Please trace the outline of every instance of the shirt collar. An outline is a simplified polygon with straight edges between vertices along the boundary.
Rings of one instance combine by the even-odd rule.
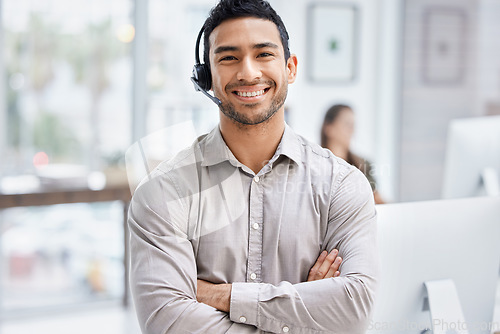
[[[200,143],[200,147],[203,157],[201,164],[201,166],[210,166],[218,164],[224,161],[230,161],[234,165],[241,165],[234,156],[230,150],[227,146],[222,137],[219,126],[217,126],[208,134],[205,137]]]
[[[237,168],[243,166],[234,156],[224,141],[219,126],[217,126],[200,141],[200,147],[203,157],[203,161],[201,162],[201,166],[210,166],[218,164],[224,161],[228,161]],[[295,162],[300,164],[301,158],[301,152],[302,142],[297,134],[285,123],[285,129],[282,138],[272,159],[273,160],[277,159],[280,155],[286,156]]]
[[[286,156],[298,164],[301,162],[302,154],[301,155],[302,147],[302,142],[297,134],[285,123],[285,129],[282,138],[274,156],[274,157],[278,158],[281,154]]]

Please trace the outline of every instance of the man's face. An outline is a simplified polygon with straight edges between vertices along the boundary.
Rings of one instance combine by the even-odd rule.
[[[293,55],[286,62],[284,58],[284,52],[278,29],[272,21],[250,17],[228,19],[216,27],[210,35],[210,61],[212,77],[212,86],[215,96],[222,100],[221,110],[224,115],[239,124],[254,125],[267,121],[278,111],[283,111],[283,105],[287,94],[288,84],[294,82],[296,74],[297,58]]]

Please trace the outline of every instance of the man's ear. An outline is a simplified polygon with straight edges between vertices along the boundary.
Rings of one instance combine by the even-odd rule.
[[[297,72],[297,66],[298,62],[297,58],[295,54],[291,54],[287,61],[286,67],[287,65],[288,83],[290,84],[294,82],[296,78]]]

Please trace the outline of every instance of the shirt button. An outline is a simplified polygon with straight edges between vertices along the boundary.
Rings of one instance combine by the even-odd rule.
[[[259,224],[258,223],[254,223],[252,226],[253,229],[258,230],[259,228]]]
[[[257,277],[258,276],[254,273],[251,273],[250,278],[253,280],[255,280]]]
[[[247,320],[247,318],[243,316],[242,315],[239,319],[241,323],[245,323]]]
[[[258,176],[256,176],[252,179],[257,183],[260,181],[260,177]]]
[[[286,333],[289,332],[290,328],[289,330],[289,327],[285,326],[282,328],[282,331]]]

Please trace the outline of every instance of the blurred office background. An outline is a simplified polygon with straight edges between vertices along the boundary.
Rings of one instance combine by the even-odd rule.
[[[196,36],[215,0],[0,0],[0,191],[2,198],[0,219],[0,334],[20,334],[35,331],[42,333],[139,333],[127,292],[124,215],[130,194],[125,167],[125,153],[138,140],[186,122],[199,134],[209,131],[219,122],[217,108],[210,100],[194,90],[190,81]],[[373,162],[379,191],[388,202],[416,201],[438,199],[442,196],[449,122],[453,119],[500,115],[500,1],[496,0],[270,0],[272,5],[282,17],[289,31],[291,51],[299,58],[299,78],[290,88],[286,106],[288,123],[300,134],[319,144],[319,132],[325,111],[334,103],[350,104],[357,115],[353,151]]]

